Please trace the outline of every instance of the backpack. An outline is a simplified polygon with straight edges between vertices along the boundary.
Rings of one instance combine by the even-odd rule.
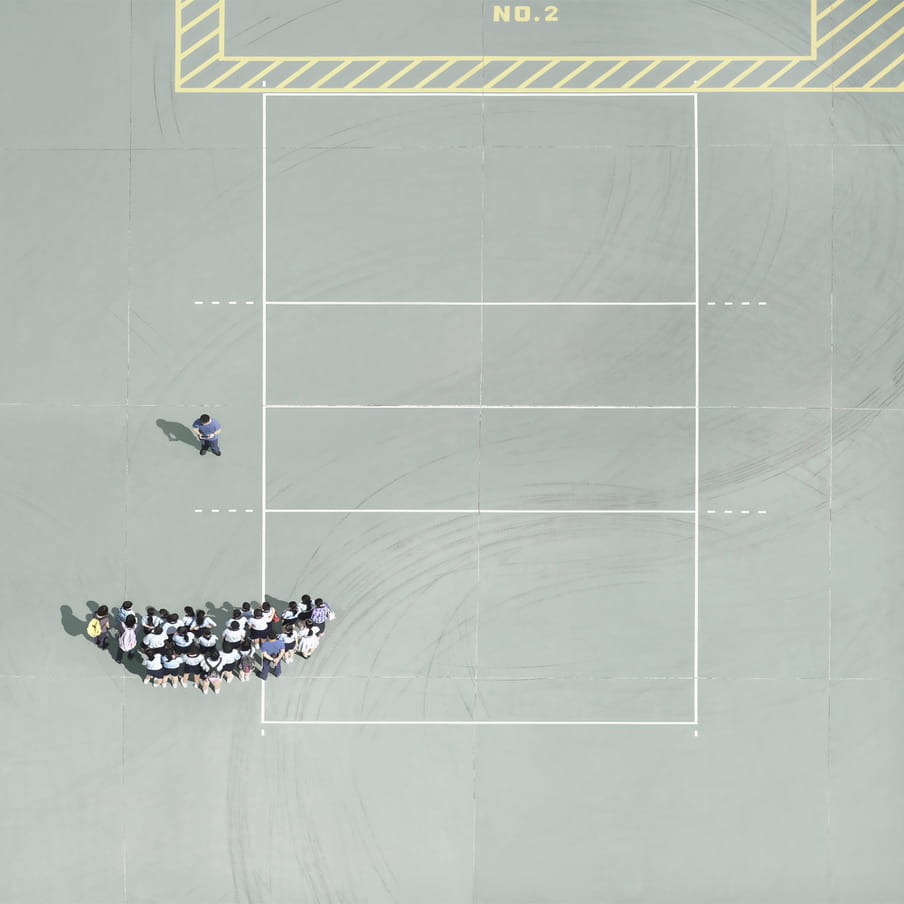
[[[93,617],[89,622],[87,628],[87,635],[92,638],[98,637],[101,633],[101,625],[99,620],[97,617]]]
[[[123,627],[119,640],[119,645],[122,650],[129,651],[134,649],[137,643],[136,630],[133,628]]]

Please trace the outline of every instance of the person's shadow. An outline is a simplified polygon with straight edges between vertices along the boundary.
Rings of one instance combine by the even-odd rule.
[[[200,448],[200,442],[190,429],[183,423],[167,421],[163,419],[157,419],[156,424],[165,435],[170,442],[181,442],[196,448]]]
[[[82,617],[77,616],[69,605],[61,605],[60,609],[61,615],[61,624],[65,632],[70,636],[83,636],[88,637],[86,633],[88,621],[93,613],[97,608],[99,604],[94,601],[87,601],[86,605],[88,612]]]

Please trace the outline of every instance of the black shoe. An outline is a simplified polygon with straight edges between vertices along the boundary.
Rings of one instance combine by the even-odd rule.
[[[206,448],[202,448],[200,451],[200,455],[206,455],[208,450]]]
[[[214,455],[218,456],[218,457],[222,454],[220,451],[212,450]]]

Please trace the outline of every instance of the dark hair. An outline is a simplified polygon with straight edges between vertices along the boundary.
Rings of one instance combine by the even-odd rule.
[[[251,641],[246,639],[242,642],[240,646],[240,650],[244,653],[251,652],[252,648]]]
[[[242,612],[238,609],[234,609],[232,613],[232,619],[234,620],[242,617]]]
[[[175,633],[179,635],[184,637],[188,635],[188,628],[184,625],[180,625],[177,629]]]
[[[100,605],[96,611],[96,616],[101,617],[108,615],[108,607],[105,605]]]
[[[230,630],[231,630],[235,631],[240,629],[240,626],[238,621],[232,620],[229,625]]]
[[[303,594],[301,598],[301,601],[305,603],[310,603],[311,601],[311,597],[307,594]]]
[[[151,617],[156,616],[157,610],[152,606],[148,606],[146,609],[146,616]]]
[[[195,611],[193,607],[189,605],[184,607],[184,613],[189,616],[193,618],[195,614]]]
[[[136,619],[134,615],[130,613],[126,617],[124,621],[125,626],[129,628],[133,628],[136,624]]]
[[[250,602],[243,602],[241,606],[242,611],[245,612],[251,611],[253,607],[252,606]]]
[[[176,649],[174,644],[170,639],[163,645],[163,650],[164,654],[171,657],[176,655]]]
[[[315,624],[314,623],[311,619],[307,619],[305,622],[305,626],[307,627],[311,627]]]
[[[189,655],[195,656],[199,654],[199,647],[194,643],[189,645],[186,652],[188,656]]]
[[[197,609],[194,613],[194,621],[195,625],[203,625],[204,620],[206,619],[207,615],[204,609]]]
[[[201,631],[203,637],[207,638],[211,637],[211,628],[208,626],[203,628],[202,633]]]
[[[262,610],[259,608],[255,608],[253,612],[253,617],[259,619],[262,617]]]
[[[272,607],[271,606],[269,602],[264,602],[260,607],[262,611],[270,611]]]
[[[314,601],[315,606],[321,606],[323,603],[323,599],[321,598],[316,598]]]
[[[179,621],[179,617],[177,613],[173,612],[167,616],[167,621],[170,623],[175,623]]]
[[[124,609],[128,610],[132,608],[133,604],[132,600],[126,600],[121,604],[120,609]]]
[[[161,608],[158,612],[158,614],[161,618],[166,619],[169,617],[169,611],[165,608]]]
[[[209,423],[211,419],[209,415],[205,413],[206,414],[201,414],[198,420],[201,424],[205,424]]]
[[[268,630],[268,637],[271,641],[277,639],[277,635],[276,630],[272,625]]]
[[[288,609],[294,613],[298,613],[298,603],[294,601],[290,601],[288,605]]]
[[[215,659],[219,657],[219,651],[215,645],[210,647],[205,651],[204,655],[206,659]]]
[[[152,633],[156,635],[160,635],[163,634],[163,629],[161,625],[156,625],[154,628]]]

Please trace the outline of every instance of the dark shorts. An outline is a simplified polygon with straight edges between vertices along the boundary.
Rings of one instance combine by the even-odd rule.
[[[183,666],[184,674],[189,675],[197,675],[201,673],[201,669],[200,665],[194,665],[186,664]]]
[[[182,664],[175,667],[165,667],[163,672],[167,675],[178,677],[182,674],[183,668]]]
[[[284,642],[284,647],[286,652],[294,652],[296,645],[296,640],[291,642]]]
[[[146,671],[148,676],[158,679],[164,677],[164,673],[163,669],[147,669]]]
[[[262,639],[268,637],[269,629],[265,628],[266,629],[251,629],[251,637],[254,639]]]

